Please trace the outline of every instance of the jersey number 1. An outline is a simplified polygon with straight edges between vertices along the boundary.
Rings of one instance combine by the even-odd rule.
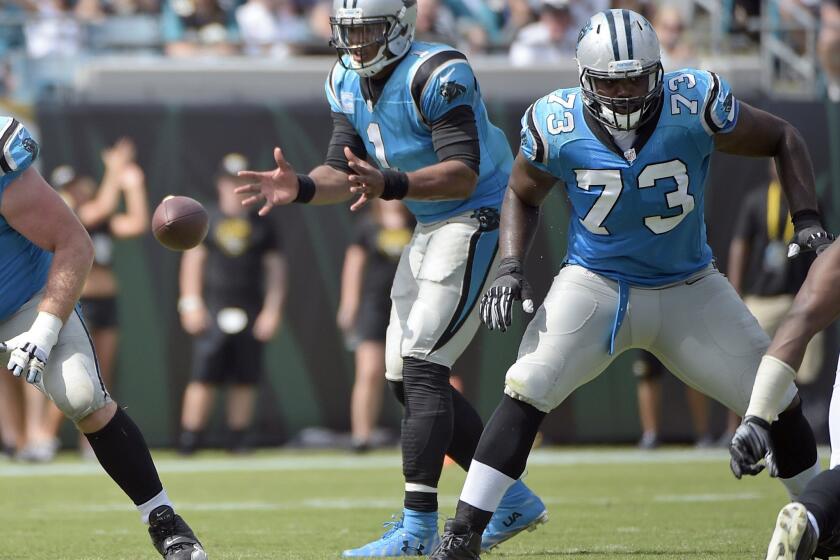
[[[379,124],[371,121],[367,129],[367,134],[370,142],[374,145],[375,151],[375,156],[381,167],[385,169],[390,168],[387,158]]]
[[[670,178],[677,182],[677,189],[669,192],[664,196],[670,209],[679,207],[680,213],[673,216],[662,216],[658,215],[646,216],[643,220],[646,227],[655,234],[662,234],[674,229],[695,206],[694,197],[688,193],[689,178],[685,164],[678,159],[662,163],[648,164],[639,175],[637,187],[641,189],[654,187],[657,180]],[[603,225],[616,203],[623,189],[623,183],[620,170],[575,170],[577,187],[587,191],[594,186],[603,186],[602,192],[581,222],[592,233],[598,235],[609,235],[610,231]]]

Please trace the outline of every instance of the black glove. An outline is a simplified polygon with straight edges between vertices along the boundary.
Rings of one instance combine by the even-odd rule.
[[[815,251],[818,255],[830,245],[834,239],[833,235],[825,231],[821,223],[819,214],[813,210],[801,210],[792,215],[792,220],[794,227],[794,236],[788,248],[788,257],[792,258],[804,252]]]
[[[778,468],[773,454],[772,443],[770,436],[770,424],[763,419],[755,416],[747,416],[737,429],[730,444],[730,467],[734,475],[739,479],[744,475],[758,475],[766,466],[771,477],[778,477]],[[765,464],[760,463],[761,459],[765,459]]]
[[[481,319],[490,330],[498,329],[504,332],[512,321],[512,305],[514,301],[522,301],[523,310],[528,313],[533,313],[534,309],[533,296],[533,290],[523,274],[521,264],[518,258],[512,257],[503,258],[498,268],[496,279],[481,300],[479,311]]]

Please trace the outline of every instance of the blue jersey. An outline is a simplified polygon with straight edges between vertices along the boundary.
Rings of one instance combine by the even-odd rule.
[[[4,216],[0,213],[0,321],[5,320],[13,314],[35,294],[45,286],[52,255],[35,245],[11,227]],[[13,118],[0,116],[0,145],[2,149],[0,156],[0,203],[5,192],[13,183],[36,159],[39,147],[25,128]]]
[[[407,55],[397,63],[375,104],[370,105],[362,94],[359,74],[336,63],[328,77],[325,88],[332,111],[345,114],[380,167],[413,171],[438,163],[432,140],[431,124],[456,107],[466,105],[471,107],[475,117],[480,147],[480,163],[478,183],[472,195],[466,199],[439,201],[404,200],[406,205],[422,224],[437,221],[477,208],[500,207],[512,164],[512,153],[504,134],[489,121],[476,78],[464,55],[448,46],[430,43],[415,42]]]
[[[522,120],[521,152],[534,166],[564,181],[571,208],[567,260],[617,281],[640,286],[661,286],[684,279],[709,265],[713,255],[707,243],[704,219],[704,190],[715,134],[730,132],[736,123],[739,108],[727,83],[713,73],[691,69],[684,69],[664,75],[664,90],[660,115],[638,129],[634,146],[623,153],[614,143],[609,133],[587,114],[579,88],[560,89],[542,98],[529,108]]]

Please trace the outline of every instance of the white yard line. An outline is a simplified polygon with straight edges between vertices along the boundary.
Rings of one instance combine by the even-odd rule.
[[[308,453],[296,455],[286,451],[279,455],[269,456],[259,455],[241,458],[201,458],[185,459],[173,458],[157,459],[156,464],[161,473],[262,472],[303,470],[308,471],[364,470],[400,468],[400,456],[396,453],[359,457]],[[728,463],[728,451],[723,449],[712,450],[670,449],[653,451],[627,450],[588,450],[555,448],[534,450],[529,460],[529,466],[614,465],[701,463]],[[15,478],[67,476],[89,476],[104,475],[99,465],[91,462],[66,462],[62,461],[45,465],[0,462],[0,478]],[[828,448],[820,448],[820,456],[827,457],[829,453]]]

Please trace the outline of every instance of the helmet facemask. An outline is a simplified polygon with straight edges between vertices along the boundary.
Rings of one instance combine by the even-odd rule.
[[[651,119],[656,113],[663,89],[663,68],[659,61],[643,67],[637,59],[609,62],[609,70],[605,72],[581,66],[580,77],[583,98],[587,108],[594,117],[606,126],[620,130],[635,130]],[[599,86],[619,80],[631,80],[629,89],[640,90],[640,94],[632,96],[618,96],[599,93]]]
[[[346,68],[354,71],[363,77],[372,77],[389,65],[398,60],[407,52],[413,37],[408,36],[412,29],[408,26],[402,25],[398,17],[392,16],[361,17],[361,10],[344,9],[338,11],[335,17],[331,17],[332,37],[330,44],[338,51],[340,63]]]

